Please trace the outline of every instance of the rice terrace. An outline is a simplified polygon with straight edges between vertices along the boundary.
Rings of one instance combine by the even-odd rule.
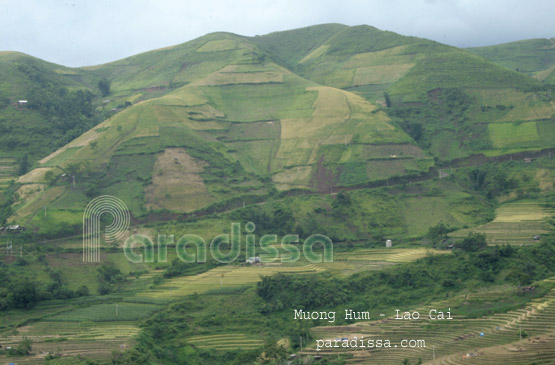
[[[364,25],[325,24],[253,35],[214,32],[177,44],[90,66],[70,67],[15,51],[0,51],[0,363],[24,364],[555,364],[555,38],[525,39],[464,48]]]

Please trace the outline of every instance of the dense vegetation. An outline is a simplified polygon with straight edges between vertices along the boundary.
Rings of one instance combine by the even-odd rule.
[[[95,90],[73,80],[52,70],[52,65],[24,55],[14,54],[7,54],[0,57],[0,69],[4,70],[1,78],[0,97],[4,102],[0,112],[0,149],[3,155],[16,156],[25,152],[34,160],[45,156],[56,149],[68,143],[100,122],[106,116],[96,109],[96,104]],[[27,100],[26,104],[18,106],[18,100]]]

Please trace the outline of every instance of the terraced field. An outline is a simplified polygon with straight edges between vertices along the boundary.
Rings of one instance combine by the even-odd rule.
[[[9,185],[11,181],[17,178],[17,174],[18,168],[17,159],[13,158],[9,158],[3,157],[5,158],[0,158],[0,193]]]
[[[355,253],[351,252],[340,253],[336,254],[336,259],[339,261],[374,261],[394,263],[404,263],[413,261],[431,254],[446,254],[450,251],[440,251],[432,249],[420,248],[397,248],[399,249],[391,248],[386,248],[382,249],[367,249],[357,250]]]
[[[158,287],[142,292],[137,293],[137,297],[164,299],[176,298],[196,293],[201,294],[213,290],[225,288],[238,288],[242,286],[253,284],[260,281],[260,276],[264,275],[268,276],[278,273],[313,273],[319,271],[314,265],[298,266],[282,266],[278,264],[274,266],[227,266],[219,267],[203,273],[193,276],[177,277],[166,281]]]
[[[97,322],[110,321],[131,321],[144,319],[150,317],[154,311],[161,309],[161,307],[154,305],[134,303],[115,303],[111,304],[102,304],[94,305],[84,308],[77,309],[48,318],[49,321],[60,321],[69,322],[74,321],[78,322],[89,321]]]
[[[24,336],[32,340],[33,356],[16,358],[0,355],[0,361],[4,363],[13,362],[20,364],[26,364],[43,363],[47,354],[61,353],[65,356],[74,356],[81,355],[96,360],[106,361],[110,359],[113,351],[128,348],[134,344],[132,338],[138,334],[140,329],[136,323],[128,322],[93,323],[89,322],[78,323],[74,322],[36,322],[18,329],[16,334],[3,335],[0,339],[0,345],[5,348],[7,346],[15,346]]]
[[[265,343],[259,338],[240,333],[225,333],[225,334],[197,336],[187,338],[188,342],[198,347],[206,349],[223,350],[252,349],[260,347]]]
[[[519,201],[501,205],[496,211],[496,218],[492,222],[472,228],[460,230],[452,233],[451,236],[460,238],[466,236],[470,232],[486,233],[488,243],[492,245],[499,244],[515,244],[519,245],[537,242],[532,237],[544,234],[550,231],[551,227],[546,219],[552,216],[553,212],[541,206],[538,202],[530,201]]]
[[[262,266],[226,266],[218,267],[207,272],[192,276],[177,277],[167,280],[162,284],[149,290],[137,293],[136,297],[165,300],[169,300],[196,293],[200,294],[221,289],[227,290],[253,284],[259,281],[261,276],[267,276],[279,273],[315,273],[327,270],[344,275],[365,270],[378,270],[399,263],[410,262],[430,254],[444,254],[450,252],[419,248],[415,249],[373,249],[357,250],[355,255],[353,252],[337,253],[334,257],[334,262],[328,263],[310,263],[303,258],[292,265],[285,265],[278,262],[266,264]],[[261,254],[262,260],[266,257]]]
[[[555,356],[553,349],[553,341],[555,337],[555,288],[544,297],[532,300],[525,308],[474,319],[457,318],[457,314],[453,313],[454,320],[433,321],[424,318],[414,321],[397,320],[392,317],[372,322],[362,322],[347,326],[314,327],[312,331],[314,339],[354,338],[375,339],[390,339],[392,344],[399,347],[375,349],[357,349],[349,351],[352,356],[347,363],[368,363],[369,359],[375,364],[400,364],[405,358],[414,359],[421,359],[430,364],[487,364],[500,363],[499,358],[503,358],[503,363],[553,363]],[[314,345],[304,354],[331,356],[347,352],[340,349],[324,349],[316,351]],[[425,339],[425,348],[403,348],[399,345],[402,339]],[[445,308],[447,301],[419,309],[426,318],[430,308]],[[499,298],[499,293],[485,293],[474,296],[474,300]],[[519,341],[520,330],[527,334],[528,338]],[[435,362],[432,361],[435,353]]]

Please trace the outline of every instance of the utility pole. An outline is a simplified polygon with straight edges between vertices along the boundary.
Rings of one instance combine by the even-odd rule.
[[[301,351],[300,351],[302,354],[302,334],[300,337],[300,347]]]
[[[75,175],[72,175],[73,183],[73,189],[75,189]]]
[[[118,316],[118,304],[116,304],[116,319]]]
[[[433,351],[433,362],[435,365],[435,346],[432,347]]]

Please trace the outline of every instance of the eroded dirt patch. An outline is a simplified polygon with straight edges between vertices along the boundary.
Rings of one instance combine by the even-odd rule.
[[[165,209],[182,212],[190,212],[205,206],[213,200],[206,187],[200,174],[204,170],[205,163],[192,157],[182,148],[168,148],[164,152],[159,154],[154,167],[152,182],[146,189],[146,195],[147,207],[154,209]]]

